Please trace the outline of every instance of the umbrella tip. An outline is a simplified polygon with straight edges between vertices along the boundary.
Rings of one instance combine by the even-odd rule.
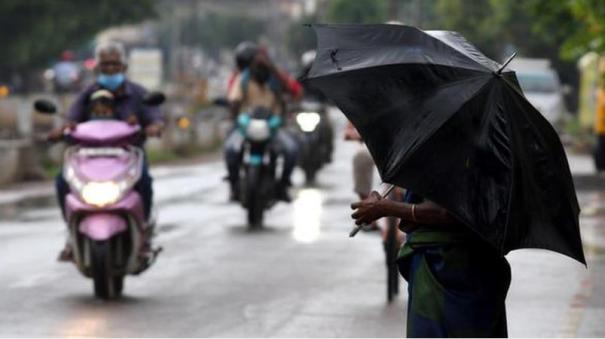
[[[501,75],[501,74],[507,65],[516,57],[517,53],[518,52],[513,52],[513,54],[505,61],[497,72],[494,73],[497,75]]]

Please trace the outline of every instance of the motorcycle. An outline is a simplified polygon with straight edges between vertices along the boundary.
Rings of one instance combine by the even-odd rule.
[[[303,100],[295,115],[296,127],[300,148],[299,161],[299,166],[304,172],[307,185],[314,183],[317,173],[323,166],[331,161],[332,149],[331,144],[330,135],[326,135],[326,128],[330,128],[325,125],[326,113],[325,106],[317,101]]]
[[[121,296],[123,289],[125,276],[129,274],[140,274],[152,265],[162,248],[151,251],[151,256],[143,255],[145,245],[149,245],[153,234],[155,221],[146,219],[141,196],[134,190],[134,186],[140,178],[143,166],[144,154],[141,148],[134,146],[141,136],[141,127],[121,121],[113,120],[95,120],[77,124],[73,129],[64,131],[64,139],[70,146],[65,150],[63,174],[71,190],[65,201],[65,216],[75,265],[83,275],[93,280],[94,295],[103,299],[113,299]],[[44,100],[37,100],[34,105],[36,111],[47,114],[54,114],[57,110],[51,102]],[[162,93],[153,93],[144,99],[144,105],[160,105],[165,99]]]
[[[253,229],[262,227],[264,211],[270,208],[276,203],[275,192],[277,185],[276,175],[277,161],[276,153],[272,148],[273,138],[281,124],[281,118],[265,108],[254,108],[251,113],[243,113],[238,116],[237,126],[244,139],[242,151],[242,163],[239,182],[241,186],[239,199],[243,207],[247,209],[247,218],[249,227]]]

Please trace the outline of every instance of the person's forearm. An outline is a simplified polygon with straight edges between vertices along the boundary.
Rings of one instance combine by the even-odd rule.
[[[241,108],[241,103],[237,101],[232,101],[230,107],[230,112],[231,118],[232,120],[236,120]]]
[[[296,80],[292,78],[284,71],[278,69],[274,69],[274,73],[281,87],[288,93],[292,96],[292,99],[296,101],[302,98],[303,90],[301,85]]]
[[[275,67],[274,68],[273,66],[272,71],[278,81],[282,87],[283,88],[289,91],[289,79],[286,73],[284,72],[283,72]]]
[[[162,125],[166,124],[166,118],[163,111],[156,107],[150,108],[150,112],[149,116],[151,117],[151,123]]]
[[[403,203],[385,199],[381,202],[384,216],[389,216],[398,218],[402,220],[419,224],[431,225],[448,224],[453,224],[458,222],[447,210],[429,201],[427,201],[417,204],[413,207],[414,204]]]

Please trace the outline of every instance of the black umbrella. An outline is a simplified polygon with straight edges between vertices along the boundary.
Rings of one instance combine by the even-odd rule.
[[[556,131],[524,97],[514,73],[484,55],[457,33],[444,31],[423,31],[413,27],[398,25],[314,25],[318,40],[317,56],[305,81],[332,99],[359,131],[374,159],[384,182],[407,188],[443,206],[462,222],[504,254],[518,248],[543,248],[559,252],[585,263],[579,229],[579,208],[566,156]]]

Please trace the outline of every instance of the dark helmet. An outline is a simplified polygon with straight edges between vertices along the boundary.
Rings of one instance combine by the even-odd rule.
[[[239,70],[243,70],[249,66],[258,52],[259,48],[257,44],[253,42],[247,41],[239,43],[235,49],[235,55],[236,65]]]

